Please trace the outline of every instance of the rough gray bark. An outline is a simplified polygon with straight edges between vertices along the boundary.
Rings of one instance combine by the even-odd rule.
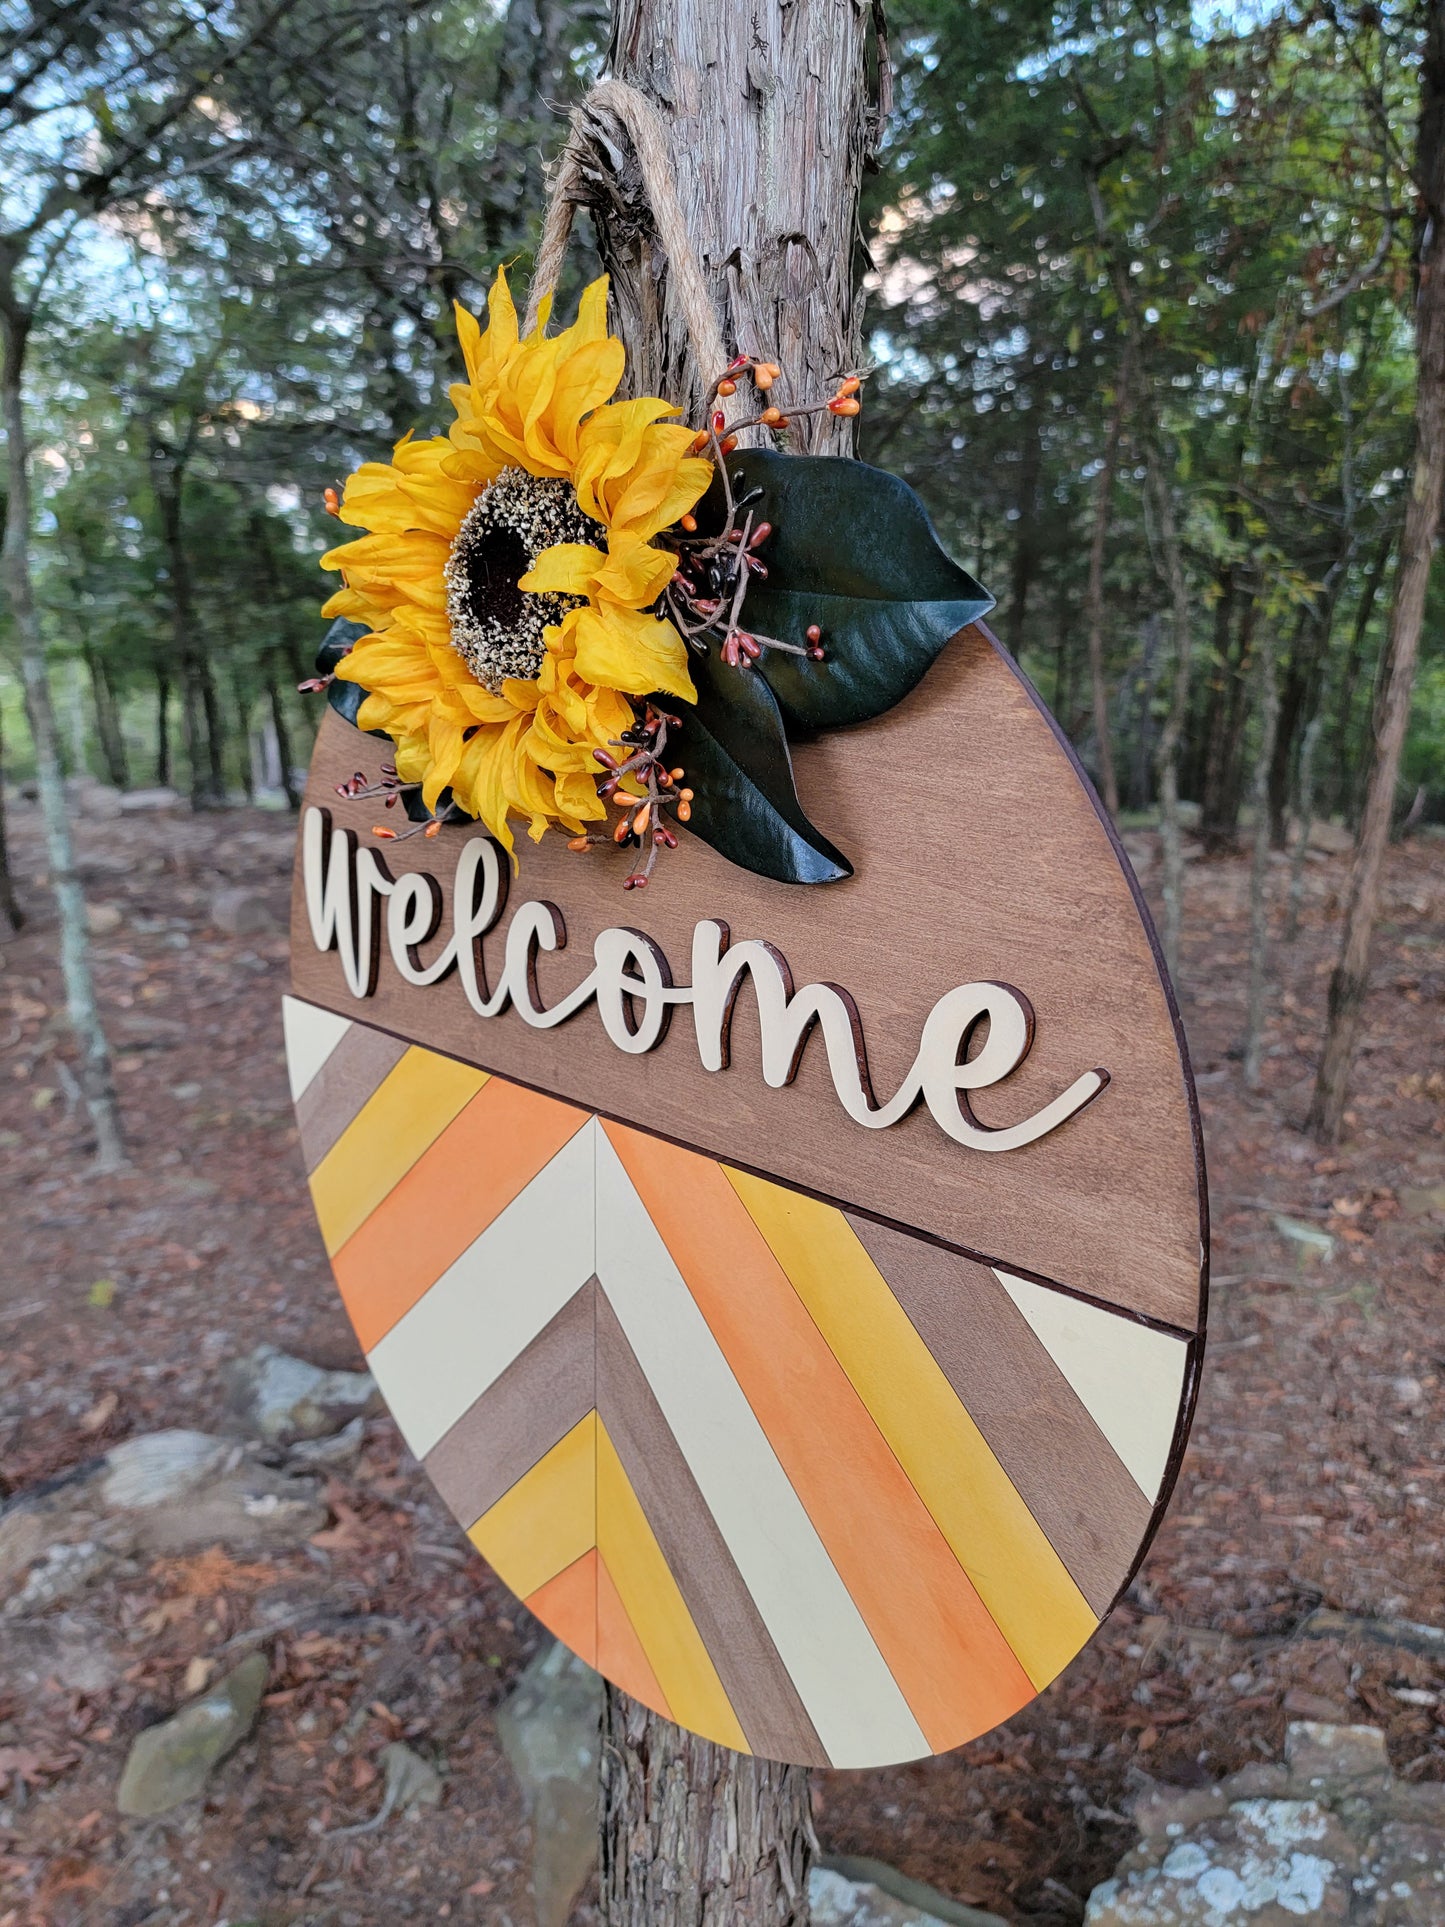
[[[1420,199],[1416,325],[1417,389],[1417,444],[1395,583],[1386,662],[1375,726],[1375,757],[1358,837],[1340,954],[1330,985],[1327,1027],[1309,1118],[1309,1129],[1326,1142],[1339,1137],[1347,1104],[1349,1075],[1368,988],[1370,953],[1378,912],[1400,762],[1408,722],[1430,578],[1445,497],[1445,0],[1429,0],[1425,16],[1416,176]]]
[[[57,905],[62,973],[70,1022],[80,1051],[80,1085],[96,1136],[98,1168],[112,1171],[126,1162],[111,1056],[96,997],[90,958],[84,897],[75,866],[57,732],[30,566],[30,540],[33,518],[28,445],[22,394],[22,372],[31,318],[16,302],[0,298],[0,354],[4,360],[0,389],[6,440],[8,500],[3,555],[4,579],[18,641],[27,716],[33,739],[51,888]]]
[[[608,1927],[808,1927],[807,1879],[816,1844],[811,1820],[807,1770],[740,1756],[681,1731],[609,1687],[603,1715],[601,1787],[601,1913]]]
[[[616,0],[611,51],[611,73],[649,95],[668,120],[677,191],[729,348],[774,361],[784,372],[772,395],[781,407],[826,398],[839,375],[856,369],[861,359],[861,296],[855,272],[858,191],[877,122],[866,84],[873,15],[855,0],[755,0],[746,12],[698,0]],[[687,420],[700,421],[706,386],[722,371],[696,369],[630,147],[621,132],[599,149],[598,191],[593,210],[602,257],[612,277],[614,323],[628,348],[630,392],[663,395],[682,405]],[[825,413],[796,423],[793,445],[803,452],[843,454],[851,449],[851,423]]]

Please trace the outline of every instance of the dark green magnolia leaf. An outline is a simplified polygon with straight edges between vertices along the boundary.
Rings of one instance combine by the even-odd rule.
[[[318,649],[316,660],[316,675],[327,675],[333,673],[337,664],[360,638],[369,633],[367,626],[344,617],[337,617],[330,624]]]
[[[328,628],[318,650],[316,660],[316,675],[333,677],[327,689],[328,704],[353,725],[357,725],[357,713],[368,692],[360,685],[335,679],[334,672],[338,663],[348,654],[351,647],[360,637],[369,633],[367,627],[343,617],[337,617]]]
[[[730,861],[756,873],[789,883],[835,882],[853,873],[847,859],[809,822],[798,801],[785,731],[777,702],[755,669],[730,669],[713,650],[706,658],[694,658],[691,665],[699,702],[682,710],[681,726],[669,742],[669,759],[674,742],[694,796],[688,828]]]
[[[952,635],[990,611],[994,599],[944,553],[920,498],[900,478],[858,461],[749,450],[728,458],[736,494],[759,488],[753,520],[771,522],[774,531],[759,552],[770,573],[749,589],[742,619],[744,627],[800,645],[814,622],[823,630],[825,657],[821,663],[767,649],[757,669],[775,694],[790,727],[818,729],[865,721],[893,707],[918,683]],[[703,512],[722,526],[722,491],[715,480]]]

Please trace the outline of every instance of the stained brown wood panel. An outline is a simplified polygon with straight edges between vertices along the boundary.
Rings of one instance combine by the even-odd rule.
[[[852,1217],[849,1222],[1093,1609],[1102,1616],[1107,1611],[1134,1562],[1151,1520],[1153,1508],[998,1280],[982,1265],[868,1220]]]
[[[308,1173],[314,1171],[407,1048],[405,1041],[358,1025],[343,1036],[296,1103],[297,1122]]]
[[[464,1528],[469,1528],[595,1406],[594,1331],[597,1285],[594,1279],[583,1287],[446,1433],[425,1459],[426,1470],[444,1501]]]
[[[542,1000],[553,1003],[588,970],[592,936],[607,925],[641,925],[687,979],[693,924],[709,916],[782,949],[798,982],[829,980],[848,989],[861,1011],[878,1093],[889,1096],[910,1067],[928,1009],[950,987],[979,979],[1006,981],[1028,996],[1037,1018],[1033,1051],[1018,1073],[975,1105],[984,1123],[1003,1125],[1035,1111],[1087,1068],[1107,1068],[1111,1085],[1083,1112],[1040,1142],[1014,1152],[983,1154],[952,1143],[922,1109],[881,1135],[854,1125],[840,1110],[816,1037],[792,1086],[774,1092],[762,1082],[751,989],[739,997],[730,1070],[703,1071],[685,1012],[652,1054],[623,1060],[589,1010],[554,1032],[533,1032],[513,1014],[478,1020],[454,980],[424,992],[400,984],[383,956],[377,994],[361,1005],[346,990],[336,957],[313,950],[297,883],[294,980],[298,994],[535,1086],[961,1247],[1191,1332],[1200,1323],[1202,1258],[1200,1176],[1182,1048],[1132,882],[1089,791],[1017,669],[979,628],[961,633],[910,697],[876,722],[830,733],[795,752],[799,791],[811,816],[857,864],[852,880],[814,889],[750,876],[690,838],[661,865],[645,898],[623,893],[615,853],[572,854],[555,832],[535,846],[524,838],[511,902],[547,898],[564,911],[570,943],[538,965]],[[365,838],[376,807],[337,798],[336,782],[379,761],[385,748],[329,713],[313,761],[308,797]],[[473,828],[386,846],[391,871],[426,869],[448,890],[455,853]]]

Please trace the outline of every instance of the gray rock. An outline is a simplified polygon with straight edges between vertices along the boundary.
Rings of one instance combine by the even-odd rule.
[[[312,1479],[290,1477],[258,1462],[253,1448],[228,1439],[179,1429],[137,1436],[112,1448],[109,1453],[10,1501],[0,1513],[0,1616],[17,1619],[75,1596],[128,1561],[156,1552],[182,1552],[217,1543],[254,1551],[300,1542],[322,1527],[328,1516]]]
[[[163,1813],[202,1792],[214,1767],[246,1737],[255,1721],[268,1676],[268,1663],[263,1655],[254,1653],[214,1686],[166,1720],[141,1732],[133,1743],[116,1794],[120,1812],[140,1819]]]
[[[533,1833],[532,1887],[538,1927],[563,1927],[574,1898],[592,1870],[598,1851],[597,1789],[602,1695],[601,1678],[562,1645],[553,1643],[534,1657],[496,1717],[500,1744],[520,1784]]]
[[[114,820],[122,813],[123,795],[119,789],[86,776],[82,778],[70,778],[66,785],[73,813],[84,821]]]
[[[89,934],[93,936],[105,936],[113,933],[121,927],[124,913],[118,904],[102,902],[88,902],[86,906],[86,923]]]
[[[287,922],[285,901],[278,895],[262,894],[243,886],[232,886],[218,891],[211,900],[210,915],[212,924],[224,934],[234,937],[248,937],[282,930]]]
[[[1356,845],[1353,832],[1328,820],[1316,819],[1311,821],[1307,841],[1307,848],[1329,855],[1351,855]]]
[[[1383,1732],[1370,1726],[1345,1726],[1302,1721],[1291,1723],[1286,1734],[1285,1757],[1293,1784],[1316,1792],[1344,1783],[1370,1779],[1386,1784],[1393,1777]]]
[[[336,1468],[353,1465],[361,1453],[365,1440],[364,1419],[358,1416],[333,1436],[296,1442],[288,1449],[291,1461],[306,1467]]]
[[[29,1701],[49,1689],[95,1697],[107,1692],[118,1682],[127,1658],[98,1622],[60,1613],[31,1623],[18,1623],[7,1627],[4,1638],[6,1676],[8,1683]]]
[[[998,1916],[953,1900],[875,1860],[859,1857],[822,1855],[810,1873],[809,1897],[814,1927],[1007,1927]]]
[[[271,1445],[328,1438],[359,1417],[379,1408],[376,1382],[368,1372],[328,1371],[264,1344],[246,1358],[225,1366],[222,1376],[230,1413],[245,1429]]]
[[[122,814],[141,813],[165,810],[179,807],[181,800],[179,792],[170,787],[154,787],[127,791],[121,794],[119,807]]]
[[[1090,1897],[1084,1927],[1298,1927],[1298,1923],[1349,1923],[1349,1927],[1438,1927],[1445,1918],[1445,1788],[1403,1784],[1391,1772],[1383,1734],[1374,1728],[1302,1721],[1288,1727],[1284,1765],[1248,1767],[1210,1790],[1153,1788],[1135,1805],[1141,1843]]]
[[[388,1744],[378,1757],[384,1776],[383,1805],[386,1811],[400,1813],[414,1806],[439,1804],[442,1792],[442,1778],[435,1768],[406,1744],[398,1741]]]
[[[1411,1218],[1438,1215],[1445,1216],[1445,1182],[1434,1185],[1402,1188],[1399,1193],[1399,1203],[1404,1216]]]

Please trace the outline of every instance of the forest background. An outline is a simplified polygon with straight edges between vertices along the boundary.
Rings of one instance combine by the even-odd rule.
[[[1292,814],[1356,822],[1362,803],[1410,465],[1414,400],[1411,147],[1418,94],[1418,32],[1411,9],[1007,0],[897,0],[889,12],[895,104],[865,196],[867,337],[874,364],[858,451],[915,484],[952,549],[999,597],[998,631],[1038,685],[1116,812],[1154,808],[1167,762],[1207,849],[1234,843],[1259,789],[1277,848]],[[35,589],[66,767],[120,787],[175,784],[200,808],[239,793],[294,805],[320,705],[300,693],[321,631],[319,557],[334,536],[322,491],[406,434],[439,431],[458,361],[451,304],[477,305],[499,264],[525,275],[567,109],[606,59],[607,9],[583,0],[232,0],[1,6],[0,279],[25,323],[23,405],[33,447]],[[1445,818],[1445,654],[1436,584],[1396,804],[1402,818]],[[11,781],[34,774],[11,615],[0,608],[0,720]]]
[[[1430,568],[1422,476],[1445,466],[1445,304],[1438,298],[1445,194],[1445,0],[891,0],[845,0],[886,30],[892,99],[865,188],[858,276],[870,363],[858,450],[919,489],[950,548],[1000,599],[994,625],[1052,706],[1123,830],[1177,970],[1209,1146],[1214,1212],[1211,1362],[1183,1484],[1150,1565],[1084,1659],[1007,1731],[951,1762],[813,1785],[825,1845],[887,1856],[957,1896],[1057,1927],[1116,1863],[1140,1770],[1191,1787],[1281,1751],[1288,1719],[1379,1723],[1403,1780],[1445,1772],[1438,1410],[1445,1074],[1438,1066],[1445,819],[1445,669],[1440,574],[1403,651],[1400,588]],[[0,1500],[46,1490],[123,1439],[215,1422],[218,1373],[265,1341],[322,1363],[357,1363],[299,1180],[275,1029],[285,935],[222,922],[223,899],[286,901],[290,822],[324,697],[303,692],[323,630],[326,492],[404,435],[441,430],[459,365],[452,302],[476,308],[500,264],[525,283],[569,109],[607,64],[611,9],[589,0],[0,0],[0,520],[0,967],[8,1012],[0,1128],[6,1259],[0,1275]],[[90,1636],[112,1684],[0,1695],[0,1888],[31,1895],[45,1927],[116,1904],[116,1919],[252,1918],[343,1882],[346,1919],[391,1923],[420,1868],[465,1918],[510,1918],[522,1810],[499,1765],[492,1715],[530,1656],[528,1623],[479,1565],[458,1589],[449,1531],[385,1419],[327,1486],[328,1525],[269,1564],[151,1562],[106,1590]],[[258,1754],[155,1850],[108,1816],[127,1745],[192,1690],[196,1662],[341,1600],[349,1610],[314,1636],[275,1638]],[[451,1790],[401,1855],[375,1816],[380,1749],[403,1734],[445,1754]],[[582,220],[559,307],[596,271]],[[42,1647],[46,1631],[7,1617],[3,1661]],[[1375,759],[1414,683],[1403,755]],[[179,807],[124,810],[115,792],[161,788]],[[1368,982],[1370,1015],[1348,1099],[1345,1072]],[[714,0],[744,34],[753,9]],[[186,1898],[154,1913],[181,1868]]]

